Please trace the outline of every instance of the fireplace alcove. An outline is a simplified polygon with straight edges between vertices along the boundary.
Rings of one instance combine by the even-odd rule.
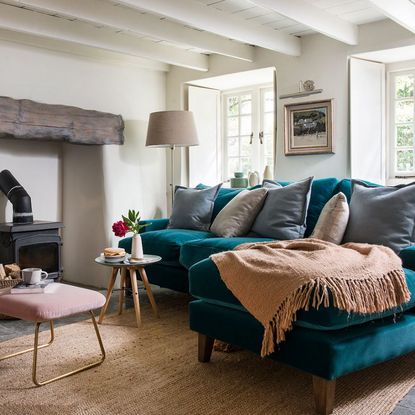
[[[31,184],[28,188],[29,193],[33,184],[37,189],[37,202],[32,216],[30,198],[27,192],[25,197],[29,200],[30,217],[27,210],[18,212],[19,201],[12,200],[15,189],[24,190],[17,181],[6,190],[2,189],[13,205],[13,222],[0,223],[0,264],[17,263],[21,268],[38,267],[49,273],[49,278],[60,279],[63,273],[62,259],[63,245],[61,235],[64,226],[62,222],[33,220],[33,216],[37,218],[46,218],[50,215],[39,213],[39,208],[45,212],[44,206],[38,206],[41,199],[44,204],[53,197],[59,202],[54,202],[55,214],[50,218],[61,217],[63,208],[62,194],[64,185],[62,162],[63,153],[74,153],[62,145],[77,148],[76,161],[71,160],[71,165],[81,167],[79,163],[92,169],[91,158],[85,161],[85,154],[91,156],[91,151],[98,158],[102,150],[96,151],[104,144],[124,144],[124,121],[120,115],[82,109],[68,106],[43,104],[28,100],[17,100],[0,96],[0,139],[6,139],[5,144],[9,144],[13,141],[24,143],[24,147],[35,148],[36,142],[49,142],[57,149],[53,157],[57,164],[53,171],[55,185],[47,184],[47,200],[39,197],[39,189],[43,187],[42,183],[35,179],[37,175],[36,169],[27,170],[22,176],[21,168],[27,165],[26,160],[31,150],[21,146],[23,159],[16,158],[17,163],[9,169],[22,181],[22,185],[27,185],[27,174],[32,175],[34,180],[28,179]],[[77,212],[67,211],[68,221],[74,229],[67,229],[72,240],[71,247],[75,244],[74,233],[81,231],[79,221],[75,219]],[[81,193],[85,188],[81,183],[90,183],[90,178],[83,176],[77,187]],[[73,177],[78,177],[78,173],[88,168],[77,168],[71,172]],[[6,199],[1,194],[0,209],[6,209]],[[38,150],[32,160],[36,160],[42,150]],[[69,179],[65,179],[65,186]],[[76,179],[71,178],[71,183]]]

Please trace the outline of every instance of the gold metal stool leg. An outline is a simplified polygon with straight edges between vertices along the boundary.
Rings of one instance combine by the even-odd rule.
[[[95,317],[92,311],[90,311],[91,319],[93,323],[95,331],[97,337],[101,352],[101,359],[98,361],[87,365],[77,369],[56,377],[43,381],[39,381],[37,378],[37,359],[38,349],[42,348],[38,344],[38,338],[39,334],[40,322],[37,322],[35,326],[35,332],[33,360],[32,373],[32,379],[34,383],[38,386],[46,385],[52,382],[72,375],[100,365],[105,359],[106,355],[105,351],[101,337]]]
[[[53,343],[54,339],[54,325],[52,320],[48,323],[50,323],[50,330],[51,336],[49,342],[45,344],[38,346],[38,349],[41,349],[47,347]],[[34,351],[34,347],[28,349],[4,356],[0,357],[0,361],[4,360],[23,354]]]

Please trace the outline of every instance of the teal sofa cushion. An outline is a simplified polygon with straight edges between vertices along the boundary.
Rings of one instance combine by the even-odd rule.
[[[307,226],[305,234],[305,238],[306,237],[310,236],[315,226],[323,208],[333,195],[336,187],[339,181],[335,178],[325,178],[321,179],[315,179],[312,184],[310,200],[309,206],[307,214]]]
[[[225,188],[220,188],[216,198],[214,202],[214,206],[212,214],[212,222],[218,214],[223,208],[228,203],[239,193],[245,189]],[[209,187],[203,184],[198,184],[195,189],[205,189]]]
[[[413,351],[415,347],[415,315],[411,310],[396,317],[392,316],[349,328],[322,332],[301,327],[296,327],[287,336],[287,340],[279,345],[277,352],[272,354],[270,358],[283,362],[291,366],[326,379],[335,379],[346,374],[386,361]],[[232,308],[215,305],[202,300],[190,302],[189,309],[190,328],[195,331],[206,335],[252,351],[259,354],[263,336],[263,326],[251,315]]]
[[[338,182],[338,183],[334,190],[334,193],[338,193],[340,192],[344,193],[349,203],[350,203],[352,191],[352,179],[343,179]],[[360,181],[370,186],[377,187],[381,186],[379,185],[368,181],[364,181],[362,180]]]
[[[315,179],[312,184],[311,191],[309,206],[308,208],[306,222],[307,225],[304,237],[310,236],[316,224],[321,212],[325,205],[335,193],[337,193],[336,189],[340,183],[338,179],[334,178],[325,178],[321,179]],[[274,181],[282,186],[286,186],[292,182],[285,181]]]
[[[142,220],[141,219],[140,224],[144,225],[148,225],[143,228],[142,227],[141,233],[153,231],[166,229],[168,225],[169,221],[169,218],[158,218],[160,219]]]
[[[401,307],[394,309],[388,310],[382,313],[366,314],[348,313],[331,306],[327,308],[322,307],[317,310],[313,309],[308,311],[300,310],[297,314],[297,318],[296,325],[309,328],[316,330],[336,330],[355,325],[362,324],[368,321],[379,319],[406,310],[415,306],[415,271],[405,269],[406,278],[409,289],[412,295],[410,301]],[[220,276],[217,268],[211,259],[207,259],[196,264],[189,269],[189,281],[190,293],[195,297],[211,303],[221,305],[246,311],[237,299],[227,288]]]
[[[203,231],[180,229],[165,229],[161,230],[141,233],[143,247],[144,254],[160,255],[164,261],[176,261],[178,262],[180,254],[180,250],[183,244],[190,241],[203,239],[213,237],[214,235],[207,231]],[[123,248],[129,253],[131,250],[131,236],[130,238],[126,238],[120,241],[119,246]]]
[[[220,252],[231,250],[237,246],[246,243],[253,242],[270,241],[271,239],[267,238],[245,237],[233,237],[231,238],[217,237],[200,240],[194,240],[183,244],[181,248],[179,261],[187,269],[198,262],[207,258],[211,255]]]
[[[403,267],[408,268],[412,270],[415,270],[415,245],[412,245],[405,248],[400,251],[399,255],[401,258],[403,263]]]

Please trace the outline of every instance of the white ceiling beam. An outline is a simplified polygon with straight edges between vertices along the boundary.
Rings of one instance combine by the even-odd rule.
[[[168,64],[135,56],[119,53],[97,48],[64,41],[45,38],[24,33],[20,33],[8,30],[0,29],[0,42],[5,42],[29,46],[61,53],[65,53],[101,62],[131,66],[132,65],[153,70],[168,72],[170,68]]]
[[[301,51],[300,39],[294,36],[238,18],[220,11],[212,7],[208,7],[195,1],[183,0],[118,0],[118,2],[128,6],[143,10],[177,20],[185,24],[222,36],[282,53],[295,56],[300,55]]]
[[[208,71],[208,56],[201,54],[187,51],[142,39],[129,35],[113,33],[110,29],[96,28],[89,24],[76,21],[70,21],[62,18],[54,17],[12,6],[0,4],[0,28],[57,40],[61,40],[134,56],[141,57],[201,71]]]
[[[254,4],[274,11],[290,19],[307,26],[312,29],[329,37],[350,45],[354,45],[358,44],[358,29],[357,25],[346,21],[326,11],[311,4],[304,0],[251,0]]]
[[[369,0],[378,10],[386,16],[400,25],[415,34],[415,4],[409,0]]]
[[[75,18],[97,24],[105,25],[116,29],[157,38],[168,41],[178,42],[188,46],[227,56],[253,62],[254,51],[252,46],[242,44],[210,33],[197,31],[179,24],[163,20],[156,16],[142,13],[123,7],[118,7],[113,4],[99,0],[15,0],[14,3]]]

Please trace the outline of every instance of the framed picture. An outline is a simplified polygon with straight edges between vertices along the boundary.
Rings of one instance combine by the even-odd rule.
[[[295,155],[318,154],[333,153],[333,100],[323,100],[304,103],[285,105],[285,155]]]

